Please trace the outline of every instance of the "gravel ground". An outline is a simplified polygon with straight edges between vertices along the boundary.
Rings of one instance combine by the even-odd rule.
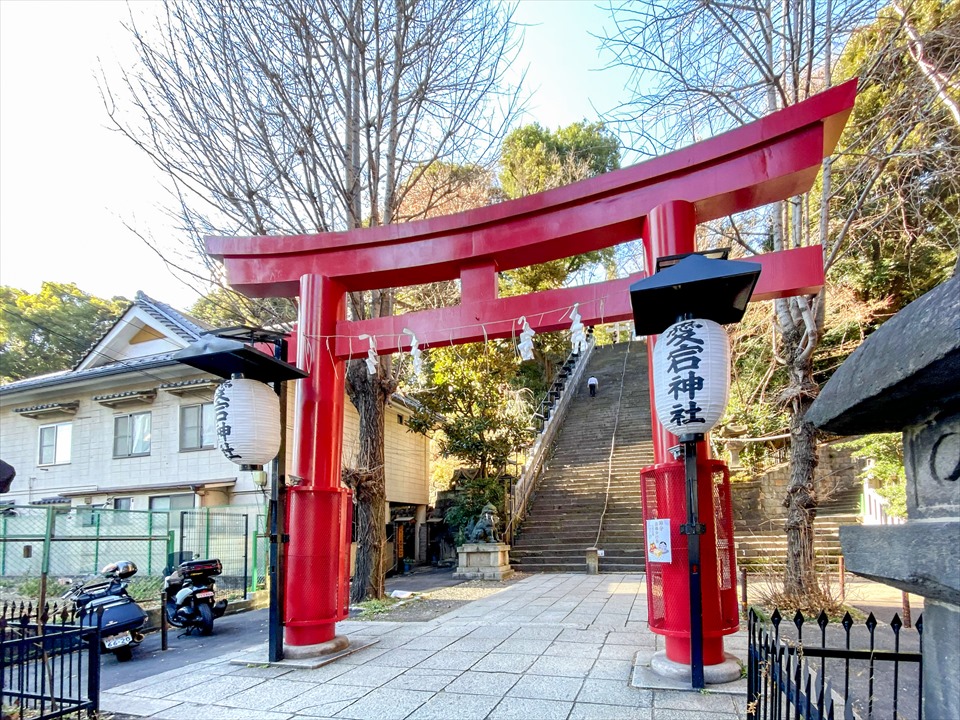
[[[481,599],[497,593],[529,576],[523,573],[514,573],[510,578],[500,581],[475,580],[421,594],[381,612],[351,619],[366,621],[417,622],[425,622],[457,609],[475,600]]]

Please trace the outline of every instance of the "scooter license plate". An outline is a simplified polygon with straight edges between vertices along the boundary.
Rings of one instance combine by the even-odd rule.
[[[106,649],[110,650],[125,646],[132,642],[132,638],[129,631],[124,632],[104,639],[103,643]]]
[[[209,597],[213,597],[215,593],[212,591],[203,591],[196,593],[196,597],[200,598]]]

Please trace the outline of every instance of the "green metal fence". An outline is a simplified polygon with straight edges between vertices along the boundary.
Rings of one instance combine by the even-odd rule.
[[[5,597],[36,597],[40,577],[45,573],[51,585],[95,575],[107,564],[121,560],[130,560],[137,564],[140,572],[131,584],[133,594],[159,594],[159,585],[168,561],[170,537],[167,512],[125,511],[82,507],[69,509],[31,506],[9,506],[0,511],[0,589]]]
[[[257,514],[255,524],[255,528],[252,540],[252,574],[249,589],[252,592],[266,589],[267,583],[269,560],[269,537],[267,525],[267,516],[263,514]]]
[[[239,591],[250,592],[266,588],[268,545],[265,518],[260,507],[232,506],[179,511],[134,511],[84,507],[63,508],[30,506],[5,506],[0,511],[0,599],[36,598],[41,575],[46,572],[52,594],[56,583],[95,575],[108,563],[124,560],[134,561],[140,570],[130,586],[135,595],[158,595],[161,581],[179,562],[197,555],[220,558],[224,565],[224,582]]]

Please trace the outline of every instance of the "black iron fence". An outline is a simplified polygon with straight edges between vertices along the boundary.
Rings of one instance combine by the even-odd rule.
[[[73,716],[77,718],[95,716],[99,707],[100,673],[100,632],[98,627],[82,627],[71,622],[75,619],[68,610],[21,604],[4,604],[0,609],[0,703],[4,720],[49,720]]]
[[[824,611],[816,619],[819,638],[805,644],[803,635],[806,618],[798,611],[790,624],[777,609],[766,623],[750,608],[748,619],[747,707],[749,720],[833,720],[839,718],[850,720],[857,717],[905,720],[922,718],[922,616],[916,621],[916,635],[908,640],[919,647],[916,651],[904,650],[903,624],[897,613],[889,623],[889,635],[877,633],[879,624],[872,612],[861,627],[866,633],[854,631],[858,627],[848,612],[839,623],[832,623]],[[866,647],[851,647],[861,641]]]

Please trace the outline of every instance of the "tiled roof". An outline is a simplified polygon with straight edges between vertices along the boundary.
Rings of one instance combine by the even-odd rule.
[[[98,346],[101,342],[124,318],[132,307],[138,307],[162,324],[167,329],[178,337],[189,343],[197,339],[213,327],[198,319],[176,310],[167,304],[154,300],[141,291],[138,291],[133,302],[87,349],[75,365],[74,369],[80,366]]]
[[[154,300],[139,290],[136,295],[135,304],[160,322],[167,328],[188,342],[192,342],[200,337],[204,333],[214,329],[214,327],[198,319],[176,310],[167,304]]]
[[[73,370],[54,373],[13,382],[0,386],[0,395],[6,395],[17,391],[58,385],[84,379],[93,378],[171,365],[176,363],[172,358],[173,353],[169,352],[150,356],[113,362],[82,370]],[[82,363],[133,307],[138,307],[159,322],[166,329],[189,344],[214,327],[185,313],[181,312],[138,291],[135,300],[123,315],[92,344],[78,364]]]
[[[149,369],[177,364],[173,359],[174,352],[168,352],[151,356],[126,360],[77,371],[71,371],[25,379],[0,386],[0,395],[5,395],[18,391],[58,385],[85,379],[94,378],[135,371],[144,371]]]
[[[51,497],[47,497],[29,502],[32,505],[62,505],[71,503],[70,498],[59,496],[55,496]]]

